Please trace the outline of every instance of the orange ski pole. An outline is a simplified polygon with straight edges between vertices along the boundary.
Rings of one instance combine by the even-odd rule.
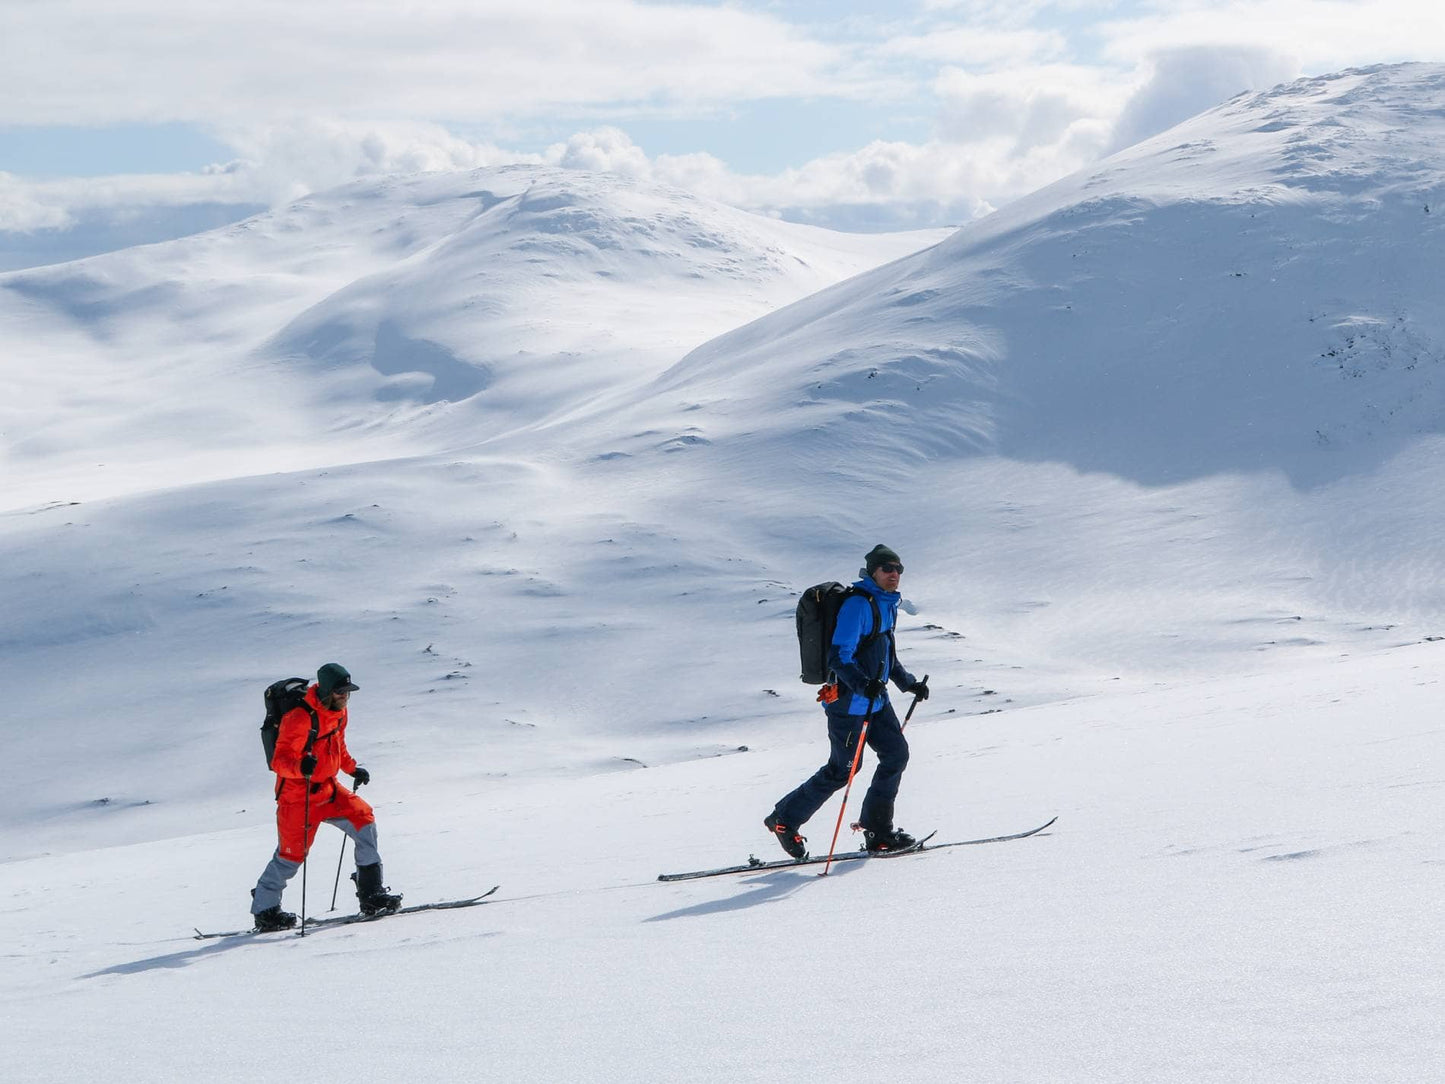
[[[853,779],[859,765],[873,711],[872,701],[869,700],[869,713],[865,716],[859,736],[857,748],[852,762],[843,800],[840,809],[825,868],[818,876],[825,876],[829,873],[842,823]],[[887,664],[887,659],[880,668],[878,678],[881,682]]]

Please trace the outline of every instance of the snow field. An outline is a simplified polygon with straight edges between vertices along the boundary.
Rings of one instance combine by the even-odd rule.
[[[224,926],[240,914],[234,872],[263,864],[272,839],[263,807],[234,830],[7,864],[7,1002],[61,1002],[66,1013],[30,1015],[18,1064],[24,1079],[65,1080],[114,1066],[144,1079],[259,1079],[273,1068],[263,1035],[278,1027],[269,997],[342,991],[346,1017],[319,1029],[310,1053],[319,1079],[347,1079],[360,1056],[376,1071],[403,1075],[421,1059],[435,1079],[790,1079],[819,1074],[865,1079],[1055,1081],[1427,1079],[1441,1052],[1438,938],[1427,920],[1440,858],[1428,828],[1442,782],[1422,753],[1441,733],[1433,718],[1439,645],[1427,644],[1253,678],[1220,679],[961,720],[921,708],[909,730],[914,752],[900,806],[900,824],[951,839],[1023,829],[1059,812],[1057,826],[1029,840],[835,868],[826,880],[800,869],[676,884],[653,883],[655,873],[735,860],[773,846],[756,820],[821,759],[810,710],[797,713],[809,740],[771,750],[556,782],[454,783],[398,795],[380,777],[369,796],[377,804],[390,882],[414,902],[503,885],[498,901],[476,909],[256,941],[194,942],[180,932],[206,914]],[[325,830],[312,857],[310,911],[326,909],[340,834]],[[883,1019],[920,1031],[902,1046],[866,1036]],[[825,845],[837,807],[830,803],[807,828],[814,848]],[[355,744],[364,747],[370,725],[358,701]],[[65,1042],[83,1024],[86,1043]]]

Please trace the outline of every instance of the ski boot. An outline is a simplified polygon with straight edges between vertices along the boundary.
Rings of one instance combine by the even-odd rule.
[[[297,925],[297,916],[293,913],[282,911],[278,904],[254,915],[254,929],[258,932],[270,932],[291,929]]]
[[[806,840],[793,828],[781,823],[775,812],[769,814],[763,822],[783,849],[790,857],[800,860],[807,857]]]
[[[355,883],[361,914],[369,916],[394,912],[399,908],[402,898],[401,894],[392,894],[382,883],[382,867],[379,862],[358,867],[352,878]]]
[[[871,853],[891,852],[909,849],[917,844],[917,840],[902,830],[889,827],[881,830],[864,829],[865,849]]]

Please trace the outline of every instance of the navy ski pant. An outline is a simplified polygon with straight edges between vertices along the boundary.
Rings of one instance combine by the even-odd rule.
[[[863,801],[859,822],[867,829],[879,830],[893,827],[894,802],[909,758],[908,745],[897,716],[890,703],[886,703],[871,716],[865,742],[877,755],[878,763]],[[846,785],[865,717],[861,715],[830,715],[827,719],[831,753],[828,762],[804,783],[778,802],[774,812],[780,822],[795,829],[806,823],[831,796]]]

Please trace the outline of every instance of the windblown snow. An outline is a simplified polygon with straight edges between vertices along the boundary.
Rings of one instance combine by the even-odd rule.
[[[1240,97],[951,234],[851,236],[769,220],[619,177],[522,167],[360,182],[208,234],[0,277],[0,682],[9,773],[0,794],[0,1063],[14,1080],[380,1078],[445,1080],[1408,1081],[1433,1079],[1445,1052],[1439,932],[1440,637],[1445,635],[1445,315],[1445,66],[1355,70]],[[798,679],[792,609],[802,587],[852,575],[880,540],[905,558],[900,653],[934,690],[912,721],[898,823],[951,841],[1057,825],[1029,840],[872,862],[661,885],[656,874],[780,856],[760,820],[825,757],[822,715]],[[290,935],[195,942],[190,929],[236,929],[275,840],[271,793],[257,738],[264,685],[335,659],[355,674],[350,745],[370,771],[388,883],[412,904],[503,887],[487,905]],[[327,911],[341,835],[323,831],[308,868],[307,911]],[[813,851],[827,850],[837,799],[805,827]]]

